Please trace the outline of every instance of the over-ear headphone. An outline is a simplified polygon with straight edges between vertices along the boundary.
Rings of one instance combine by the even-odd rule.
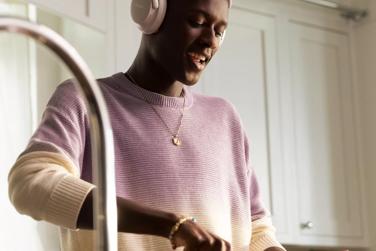
[[[157,32],[162,23],[166,13],[167,5],[167,0],[132,0],[131,7],[131,15],[133,20],[138,26],[141,31],[145,34],[151,34]],[[232,0],[227,0],[229,1],[229,5],[231,8]],[[223,41],[223,36],[222,39]]]
[[[157,32],[162,23],[166,13],[167,5],[167,0],[132,0],[131,7],[131,14],[133,21],[137,24],[139,29],[145,34],[151,34]]]

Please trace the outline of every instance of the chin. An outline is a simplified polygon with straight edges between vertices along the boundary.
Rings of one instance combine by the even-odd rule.
[[[184,85],[189,86],[193,86],[198,83],[198,80],[194,81],[187,81],[183,82]]]
[[[187,74],[184,79],[184,81],[180,81],[184,84],[188,86],[192,86],[196,84],[199,80],[201,75],[199,74]]]

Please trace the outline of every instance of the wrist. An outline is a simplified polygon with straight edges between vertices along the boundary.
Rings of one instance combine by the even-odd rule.
[[[162,227],[163,231],[162,231],[161,235],[166,238],[169,238],[171,231],[171,230],[178,221],[179,221],[180,217],[177,215],[173,213],[166,213],[165,219],[164,223]]]
[[[176,222],[172,227],[169,234],[169,238],[172,248],[175,249],[179,246],[178,245],[176,238],[177,233],[180,229],[182,225],[188,221],[195,222],[196,222],[195,218],[192,217],[180,216]]]
[[[118,228],[119,232],[123,232],[139,234],[153,235],[168,238],[171,229],[179,218],[176,214],[160,210],[145,206],[137,202],[119,197],[117,198],[118,214]]]

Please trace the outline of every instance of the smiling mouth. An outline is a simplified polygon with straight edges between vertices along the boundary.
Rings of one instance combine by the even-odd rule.
[[[199,53],[190,52],[189,51],[188,56],[190,60],[197,69],[198,70],[202,71],[206,66],[209,60],[209,57],[206,56]]]

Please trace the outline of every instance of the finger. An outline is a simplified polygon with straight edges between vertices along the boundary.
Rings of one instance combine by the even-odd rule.
[[[225,241],[226,249],[226,251],[231,251],[232,249],[231,244],[227,241]]]
[[[193,250],[197,251],[199,247],[205,244],[206,245],[210,247],[211,244],[214,243],[214,238],[207,231],[197,224],[196,223],[187,221],[182,224],[180,228],[177,232],[175,238],[176,236],[175,243],[181,244],[181,246],[185,246],[185,250]]]
[[[185,246],[184,251],[227,251],[231,250],[231,245],[225,240],[216,235],[211,233],[203,228],[197,224],[193,222],[185,222],[181,227],[180,232],[177,233],[181,239],[185,243],[181,246]]]
[[[217,239],[216,242],[215,246],[215,250],[222,251],[227,251],[226,242],[225,240],[221,239]]]
[[[224,250],[227,251],[231,251],[231,245],[228,241],[224,240],[223,239]]]
[[[214,234],[212,234],[213,238],[215,238],[217,240],[216,244],[216,248],[219,248],[216,250],[226,251],[230,251],[231,249],[231,244],[229,242]]]
[[[216,242],[219,241],[215,239],[215,237],[210,234],[210,233],[203,229],[200,229],[199,231],[199,235],[196,241],[196,251],[212,251],[216,249],[212,249],[216,246]]]
[[[209,235],[205,241],[200,244],[199,249],[201,251],[226,251],[231,250],[230,245],[230,244],[223,239],[219,237],[208,232]]]

